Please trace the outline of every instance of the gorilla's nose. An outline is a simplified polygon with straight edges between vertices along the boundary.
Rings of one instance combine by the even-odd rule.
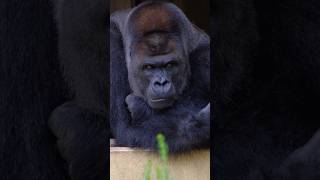
[[[152,88],[154,92],[155,93],[159,95],[164,95],[168,93],[170,91],[171,85],[170,81],[169,81],[165,78],[157,78],[153,83],[153,88]]]
[[[164,78],[160,78],[154,81],[154,86],[166,86],[164,85],[168,84],[168,80]]]

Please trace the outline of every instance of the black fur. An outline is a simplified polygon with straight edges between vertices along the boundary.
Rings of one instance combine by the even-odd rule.
[[[185,42],[185,47],[188,47],[191,71],[191,78],[187,90],[181,95],[173,106],[166,109],[158,110],[153,109],[144,101],[147,100],[132,96],[126,99],[131,113],[127,110],[125,99],[132,91],[129,85],[127,67],[124,49],[126,48],[124,44],[131,38],[126,32],[126,19],[129,18],[130,10],[123,11],[114,13],[110,18],[110,44],[112,44],[110,54],[110,80],[110,122],[111,130],[118,144],[133,147],[156,148],[155,138],[156,134],[160,132],[166,136],[170,152],[178,152],[188,150],[197,147],[202,147],[207,146],[210,138],[210,117],[207,116],[210,111],[210,106],[206,109],[206,113],[202,114],[198,118],[196,113],[206,106],[210,101],[209,97],[210,87],[210,61],[209,52],[210,54],[209,37],[199,30],[194,28],[188,20],[184,19],[181,12],[175,9],[175,12],[179,18],[179,23],[184,24],[184,29],[189,36],[183,35],[182,37]],[[139,6],[149,5],[148,3]],[[130,79],[136,80],[135,77]],[[183,76],[182,78],[188,79]]]
[[[302,1],[282,0],[284,1],[268,0],[217,0],[212,3],[212,16],[214,54],[213,59],[214,113],[215,117],[213,127],[213,162],[213,179],[240,179],[248,180],[267,179],[276,180],[281,179],[286,180],[299,179],[312,180],[320,178],[319,170],[320,164],[319,134],[320,122],[319,108],[320,92],[320,3],[314,0]],[[307,144],[305,143],[314,135],[313,139]]]
[[[98,1],[83,0],[79,1],[61,0],[57,1],[56,14],[59,27],[57,33],[52,2],[46,0],[27,1],[5,0],[0,3],[0,104],[0,179],[21,180],[52,180],[107,179],[107,153],[108,141],[106,116],[107,112],[107,70],[106,57],[108,56],[107,19],[108,2],[104,0]],[[50,115],[56,107],[58,107],[51,116],[50,129],[47,123]],[[59,62],[57,48],[59,46],[60,57],[61,63]],[[59,33],[59,44],[56,42]]]
[[[59,56],[65,79],[69,87],[71,97],[69,101],[55,109],[50,118],[49,125],[51,129],[58,139],[58,147],[63,157],[68,163],[68,169],[71,179],[78,180],[89,180],[106,179],[107,175],[108,151],[107,152],[108,142],[107,112],[108,108],[107,103],[108,92],[107,83],[108,71],[107,62],[108,52],[107,45],[109,41],[107,32],[108,22],[107,16],[108,12],[108,2],[104,0],[98,0],[94,1],[88,0],[55,0],[56,17],[58,29],[58,38]]]
[[[55,146],[55,139],[47,125],[47,121],[52,110],[65,101],[63,84],[63,79],[59,71],[59,64],[57,60],[55,23],[54,25],[52,6],[48,1],[29,1],[7,0],[0,3],[0,85],[0,162],[0,173],[1,179],[8,180],[18,180],[22,179],[31,180],[65,180],[69,179],[65,167],[65,162],[60,156]]]

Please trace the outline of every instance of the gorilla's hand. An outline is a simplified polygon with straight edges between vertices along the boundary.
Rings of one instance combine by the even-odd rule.
[[[125,101],[127,105],[127,107],[131,115],[131,125],[135,125],[141,123],[142,121],[143,120],[148,119],[149,116],[151,111],[150,108],[142,98],[134,95],[133,94],[129,94],[126,98]]]
[[[108,177],[105,170],[108,160],[105,155],[107,146],[107,131],[105,119],[106,119],[105,115],[83,108],[72,102],[67,102],[54,110],[49,120],[49,126],[52,132],[57,137],[57,146],[61,155],[68,164],[69,174],[72,180],[88,180],[105,179]]]
[[[208,103],[208,105],[200,110],[199,112],[194,115],[190,115],[182,120],[178,127],[178,132],[182,137],[186,137],[192,139],[196,138],[198,139],[202,139],[206,141],[210,139],[210,103]]]
[[[195,118],[200,121],[204,123],[210,127],[210,103],[208,103],[208,105],[202,109],[196,114]]]
[[[320,130],[318,130],[318,131],[311,139],[307,144],[297,150],[287,158],[283,164],[280,169],[281,178],[279,179],[292,180],[306,180],[304,179],[313,180],[319,180],[320,178],[320,173],[319,169],[320,165]]]

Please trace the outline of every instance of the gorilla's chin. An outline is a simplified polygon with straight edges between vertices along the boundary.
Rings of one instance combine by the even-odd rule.
[[[149,100],[148,99],[148,103],[151,108],[156,109],[162,109],[166,108],[171,107],[174,102],[174,99],[172,98],[154,98]]]

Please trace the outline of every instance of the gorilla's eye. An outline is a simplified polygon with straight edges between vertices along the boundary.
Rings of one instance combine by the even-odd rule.
[[[168,63],[167,63],[165,67],[167,68],[171,68],[177,66],[177,62],[170,62]]]
[[[147,65],[143,65],[143,69],[145,70],[149,70],[154,69],[154,66],[150,64],[145,64]]]

